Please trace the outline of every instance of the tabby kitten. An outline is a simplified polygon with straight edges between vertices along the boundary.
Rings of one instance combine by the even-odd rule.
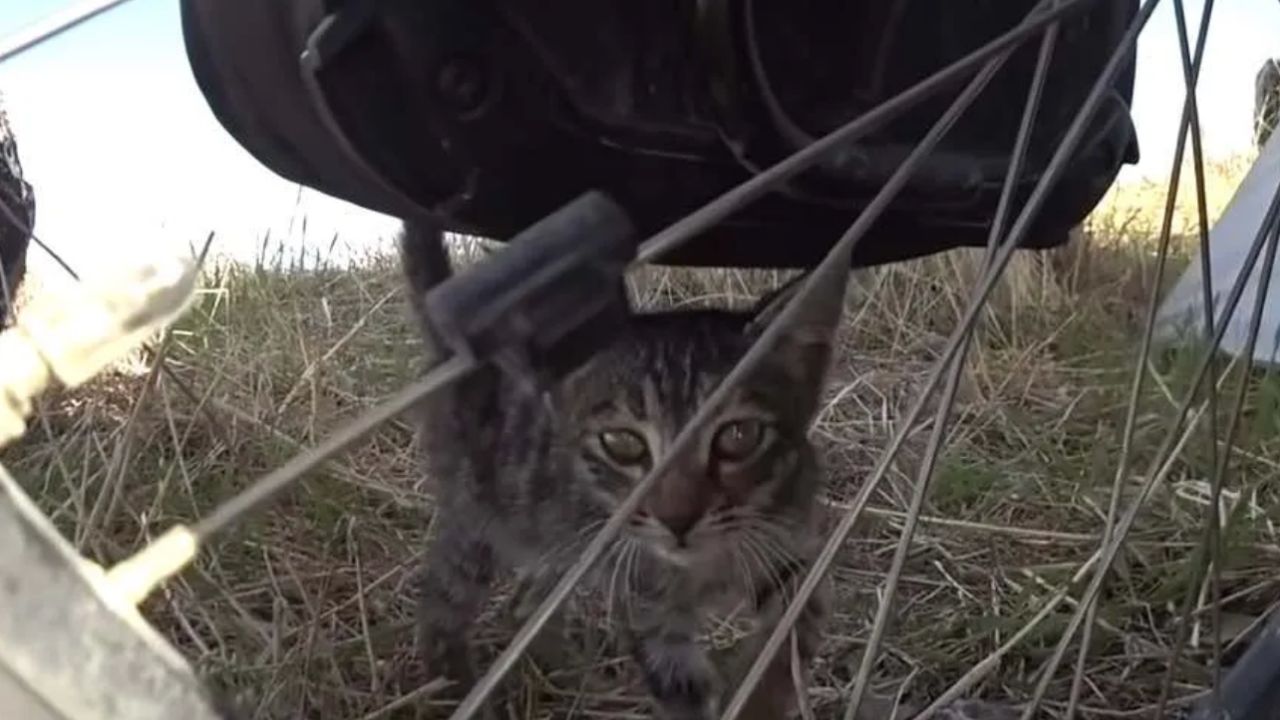
[[[420,645],[430,672],[453,679],[465,690],[475,679],[466,637],[498,572],[510,569],[554,582],[646,471],[664,454],[678,432],[781,306],[780,298],[759,311],[748,313],[711,310],[633,314],[618,340],[542,396],[534,396],[496,370],[486,368],[432,398],[425,409],[423,440],[428,474],[435,484],[435,529],[420,595]],[[843,286],[835,287],[785,333],[782,340],[663,476],[588,580],[605,596],[663,718],[714,718],[731,684],[723,682],[698,640],[702,616],[725,601],[744,606],[758,620],[757,641],[745,649],[735,676],[748,667],[807,568],[814,549],[815,498],[823,477],[806,433],[817,409],[843,299]],[[795,708],[789,646],[780,653],[747,712],[754,717],[783,717]],[[442,257],[410,222],[402,239],[402,252],[412,292],[419,301]],[[794,639],[805,664],[818,645],[823,601],[819,592],[801,616]]]

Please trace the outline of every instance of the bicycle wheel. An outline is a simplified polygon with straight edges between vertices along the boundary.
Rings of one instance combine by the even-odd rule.
[[[1011,341],[1019,307],[1005,295],[988,307],[993,292],[1012,293],[1003,279],[1099,113],[1105,109],[1158,0],[1144,1],[1034,179],[1024,165],[1064,21],[1090,4],[1085,0],[1038,5],[1020,24],[942,72],[967,81],[803,282],[788,307],[800,308],[821,284],[842,280],[860,242],[1016,48],[1036,48],[1037,63],[1028,83],[981,266],[968,271],[973,287],[941,286],[936,278],[963,266],[944,264],[932,273],[892,266],[878,274],[880,298],[867,312],[897,310],[914,337],[929,331],[947,338],[915,353],[927,370],[915,377],[912,400],[878,438],[887,446],[858,481],[836,488],[834,528],[743,684],[730,693],[722,717],[735,718],[773,655],[782,651],[804,603],[828,572],[843,576],[849,599],[870,599],[875,612],[853,618],[829,649],[814,711],[825,717],[854,717],[876,686],[919,675],[924,716],[978,690],[1025,718],[1152,714],[1161,718],[1198,703],[1194,717],[1266,717],[1275,704],[1260,691],[1277,666],[1267,631],[1270,581],[1260,562],[1236,555],[1271,553],[1270,543],[1238,534],[1266,527],[1266,439],[1245,426],[1260,416],[1248,403],[1270,391],[1254,367],[1280,231],[1280,183],[1262,171],[1252,177],[1267,199],[1253,216],[1247,244],[1226,288],[1214,271],[1206,175],[1195,90],[1210,33],[1213,3],[1206,3],[1194,41],[1179,0],[1173,3],[1186,96],[1154,251],[1138,265],[1141,273],[1090,289],[1140,289],[1143,310],[1133,313],[1133,297],[1102,297],[1093,312],[1129,312],[1141,316],[1099,333],[1068,338],[1050,325],[1032,345],[1040,352],[1054,343],[1115,344],[1132,362],[1132,374],[1096,397],[1080,392],[1053,421],[1035,412],[1034,376],[1022,386],[1028,395],[998,408],[1025,418],[996,417],[964,397],[988,371],[1035,373],[1047,355],[992,361],[1002,351],[1031,349]],[[1199,277],[1198,348],[1154,356],[1160,295],[1174,243],[1177,203],[1188,146],[1195,206],[1189,230]],[[846,143],[859,127],[855,118],[638,245],[637,261],[657,259]],[[472,717],[528,648],[657,477],[652,471],[471,689],[451,717]],[[300,476],[437,387],[434,381],[408,390],[314,452],[267,476],[246,495],[191,522],[200,542],[213,538]],[[463,330],[444,345],[454,353],[436,378],[455,378],[500,354]],[[616,700],[552,686],[545,693],[568,698],[568,711],[608,715]],[[981,536],[980,542],[930,539],[922,552],[917,530],[938,526]],[[1030,527],[1018,523],[1032,508],[1057,507],[1054,527]],[[889,482],[896,457],[909,444],[918,452],[905,481]],[[1061,433],[1068,417],[1077,411],[1091,418],[1093,434]],[[891,524],[853,543],[853,532],[874,513]],[[379,579],[360,576],[353,602],[367,622],[365,583]],[[947,442],[965,452],[994,446],[980,461],[942,452]],[[397,711],[399,699],[355,707],[360,714]],[[1233,360],[1225,363],[1217,350],[1231,333],[1238,333]],[[1096,365],[1053,367],[1064,375],[1108,372]],[[1014,504],[963,492],[977,484],[987,493],[1018,496]],[[370,632],[360,629],[374,677],[379,674]],[[1158,495],[1178,520],[1156,517],[1150,500]],[[911,627],[903,607],[931,618],[924,627]],[[1066,479],[1072,498],[1057,497],[1049,480]],[[885,648],[892,623],[904,627],[891,654]],[[992,480],[995,468],[1026,482],[1012,485]],[[941,89],[927,78],[902,95]],[[1065,264],[1067,278],[1084,262],[1079,255]],[[1063,447],[1039,447],[1036,432]],[[1043,275],[1060,257],[1033,266]],[[711,400],[730,391],[736,371]],[[993,383],[981,391],[1004,392],[1008,384]],[[1040,549],[1044,558],[1027,560],[1028,547]],[[1152,538],[1173,527],[1175,539]],[[858,384],[839,388],[846,399]],[[938,517],[949,508],[963,517]],[[760,356],[748,352],[742,368]]]

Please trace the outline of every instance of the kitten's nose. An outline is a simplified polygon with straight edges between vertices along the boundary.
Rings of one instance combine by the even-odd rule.
[[[697,521],[700,513],[693,511],[677,511],[658,514],[659,521],[669,529],[678,542],[682,542]]]
[[[660,479],[649,503],[649,510],[654,517],[671,531],[678,544],[682,545],[685,537],[703,515],[708,505],[710,487],[703,479],[696,469],[682,468]]]

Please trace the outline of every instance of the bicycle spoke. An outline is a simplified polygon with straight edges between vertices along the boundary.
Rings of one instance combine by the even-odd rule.
[[[969,331],[1014,253],[1025,237],[1033,220],[1063,172],[1068,159],[1082,140],[1086,130],[1119,72],[1127,55],[1132,52],[1142,28],[1160,0],[1147,0],[1084,101],[1023,208],[991,268],[984,277],[974,302],[970,303],[938,360],[934,364],[916,399],[903,422],[833,532],[739,688],[724,715],[725,720],[732,720],[745,704],[750,691],[759,680],[797,620],[805,602],[810,598],[851,532],[871,496],[883,478],[939,381],[943,371],[953,359],[962,339]]]
[[[1072,604],[1071,593],[1096,567],[1105,549],[1100,547],[1076,569],[1072,576],[1014,635],[997,649],[971,668],[966,674],[935,699],[926,709],[917,714],[917,720],[931,717],[931,714],[960,699],[996,668],[1000,660],[1015,648],[1058,609],[1065,603]],[[1173,454],[1177,456],[1193,437],[1193,428],[1197,426],[1207,409],[1202,403],[1191,415],[1188,428],[1181,434],[1173,449]],[[1234,368],[1235,360],[1228,365],[1228,371]],[[1076,600],[1075,604],[1078,608],[1082,604]]]
[[[1034,694],[1022,715],[1022,720],[1030,720],[1038,708],[1071,641],[1079,630],[1087,607],[1095,602],[1110,568],[1138,514],[1154,487],[1162,481],[1174,464],[1179,452],[1180,443],[1175,439],[1191,411],[1193,401],[1208,373],[1211,356],[1220,345],[1249,278],[1265,245],[1270,253],[1273,244],[1266,241],[1280,212],[1280,187],[1273,198],[1263,223],[1254,239],[1241,270],[1223,307],[1222,320],[1218,324],[1211,342],[1193,375],[1191,388],[1177,410],[1175,419],[1155,456],[1137,495],[1131,505],[1119,519],[1113,537],[1105,547],[1102,559],[1076,611],[1068,623],[1050,658],[1044,665]],[[1193,429],[1195,425],[1189,425],[1187,431]]]
[[[1209,460],[1212,469],[1209,511],[1205,518],[1204,547],[1187,558],[1191,573],[1177,623],[1169,663],[1161,683],[1157,704],[1157,715],[1162,715],[1170,698],[1174,673],[1188,639],[1191,617],[1206,570],[1213,567],[1210,589],[1213,609],[1210,621],[1213,649],[1213,692],[1217,692],[1220,679],[1220,659],[1222,651],[1219,629],[1222,625],[1219,607],[1221,602],[1220,547],[1220,526],[1218,514],[1222,485],[1222,472],[1218,457],[1216,393],[1210,393]],[[1195,173],[1199,256],[1201,265],[1202,302],[1204,306],[1203,329],[1206,338],[1211,337],[1214,324],[1213,286],[1200,130],[1194,83],[1207,34],[1203,32],[1213,8],[1213,0],[1206,0],[1195,61],[1190,60],[1187,45],[1186,21],[1183,0],[1176,0],[1174,6],[1187,89],[1187,97],[1184,115],[1190,125],[1193,163]],[[1223,451],[1229,455],[1232,433],[1230,429]]]
[[[1019,25],[825,136],[682,218],[642,243],[637,253],[637,263],[658,262],[665,255],[751,202],[776,189],[792,177],[814,165],[832,150],[855,141],[998,56],[1005,54],[1046,27],[1097,0],[1042,0]]]
[[[852,696],[848,701],[844,716],[845,720],[856,718],[878,656],[880,646],[924,502],[933,478],[937,457],[946,436],[947,427],[976,326],[965,333],[949,370],[941,401],[933,422],[931,433],[891,566],[883,587],[876,617],[861,660]],[[1001,244],[1009,217],[1016,187],[1021,174],[1060,28],[1055,23],[1047,29],[1041,43],[1036,67],[989,235],[983,263],[984,271],[989,269]]]
[[[1202,16],[1194,59],[1190,63],[1182,114],[1180,118],[1160,230],[1155,271],[1146,311],[1141,343],[1134,366],[1134,371],[1121,438],[1121,449],[1111,490],[1101,547],[1106,547],[1113,536],[1123,485],[1130,471],[1137,414],[1143,392],[1160,298],[1159,293],[1164,277],[1172,234],[1172,228],[1188,134],[1195,110],[1194,91],[1203,58],[1212,7],[1210,0]],[[1065,717],[1073,719],[1083,686],[1084,674],[1096,619],[1097,605],[1087,602],[1085,620]],[[1216,391],[1209,394],[1211,398],[1216,397]]]
[[[124,4],[127,0],[86,0],[86,1],[57,13],[32,26],[4,39],[0,44],[0,63],[18,55],[79,25],[105,12]]]
[[[1197,99],[1197,89],[1192,70],[1184,5],[1184,0],[1173,0],[1178,32],[1180,53],[1187,93],[1187,104],[1190,111],[1192,157],[1195,183],[1198,242],[1201,265],[1202,300],[1204,307],[1203,332],[1206,340],[1213,335],[1214,320],[1213,281],[1201,131]],[[1207,425],[1209,462],[1214,471],[1211,480],[1211,509],[1206,518],[1206,528],[1212,572],[1210,584],[1214,611],[1211,619],[1213,656],[1213,683],[1215,692],[1220,679],[1218,658],[1221,652],[1219,633],[1221,618],[1218,606],[1221,599],[1220,550],[1220,529],[1217,509],[1221,493],[1222,471],[1218,463],[1217,391],[1214,382],[1207,385],[1209,408],[1209,416]],[[1213,0],[1206,0],[1201,27],[1207,29],[1207,19],[1213,10]],[[1170,669],[1174,667],[1182,647],[1175,645]],[[1207,34],[1202,33],[1197,53],[1207,40]],[[1231,441],[1227,439],[1224,451],[1229,456]],[[1210,365],[1210,374],[1215,375],[1215,365]],[[1188,599],[1187,606],[1189,613],[1192,602]],[[1270,269],[1263,269],[1269,275]]]
[[[289,485],[378,428],[385,422],[399,415],[420,402],[434,392],[468,375],[476,368],[470,361],[455,356],[438,364],[419,380],[406,386],[378,406],[368,411],[327,438],[318,445],[292,458],[282,466],[253,482],[249,488],[217,508],[210,514],[192,526],[193,535],[203,543],[271,499]]]
[[[1221,489],[1229,469],[1233,446],[1242,416],[1250,378],[1255,362],[1254,353],[1274,267],[1277,246],[1280,242],[1280,221],[1272,228],[1266,256],[1262,264],[1244,349],[1241,353],[1243,368],[1223,440],[1223,450],[1214,471],[1212,499],[1209,511],[1214,520],[1206,522],[1212,527],[1218,526]],[[1220,535],[1215,535],[1206,552],[1193,553],[1194,572],[1188,585],[1188,593],[1184,600],[1184,615],[1180,618],[1169,667],[1161,687],[1157,716],[1163,715],[1172,683],[1173,670],[1181,658],[1181,651],[1185,645],[1194,605],[1194,591],[1203,581],[1206,562],[1220,583],[1222,555]],[[1220,704],[1222,643],[1221,645],[1221,594],[1219,585],[1211,600],[1214,672],[1210,692],[1215,705]]]
[[[80,281],[80,276],[61,256],[35,234],[32,228],[22,221],[12,204],[20,201],[6,188],[0,187],[0,213],[3,217],[0,220],[7,223],[29,238],[30,242],[38,247],[52,259],[75,281]]]
[[[1065,602],[1069,600],[1071,589],[1083,580],[1101,556],[1101,550],[1098,550],[1078,568],[1072,578],[1059,589],[1047,603],[1011,637],[995,651],[974,666],[961,678],[940,695],[933,702],[917,715],[917,718],[927,718],[955,701],[960,699],[996,668],[1001,659],[1028,637]]]

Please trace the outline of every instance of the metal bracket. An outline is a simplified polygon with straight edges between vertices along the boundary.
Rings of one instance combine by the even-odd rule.
[[[441,283],[428,293],[423,304],[428,321],[438,340],[456,355],[476,363],[491,362],[521,378],[531,389],[539,389],[579,365],[617,333],[628,312],[622,273],[635,255],[636,230],[623,210],[603,194],[591,190],[516,236],[499,252],[478,265]]]

